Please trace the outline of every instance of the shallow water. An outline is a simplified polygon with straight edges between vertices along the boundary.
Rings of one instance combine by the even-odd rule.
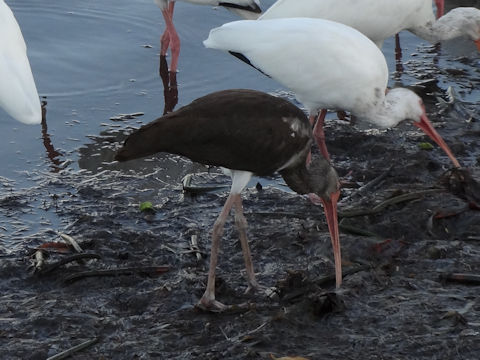
[[[23,32],[39,93],[47,103],[47,128],[16,123],[0,110],[0,176],[12,181],[8,186],[4,186],[5,194],[12,189],[27,189],[36,183],[34,173],[49,174],[63,169],[70,170],[87,169],[93,173],[107,169],[132,168],[149,173],[156,165],[164,168],[162,180],[176,184],[185,173],[191,170],[189,162],[173,160],[168,156],[159,164],[150,160],[111,166],[112,154],[112,142],[121,142],[125,126],[138,126],[161,115],[164,107],[163,86],[158,74],[159,62],[159,38],[164,26],[160,11],[151,0],[59,1],[24,0],[7,2],[14,12]],[[213,91],[230,88],[251,88],[293,97],[275,82],[226,54],[204,48],[202,43],[211,28],[236,19],[234,15],[224,10],[178,2],[175,9],[175,20],[182,43],[178,76],[178,107],[198,97]],[[479,97],[478,88],[468,88],[468,79],[459,79],[439,70],[443,68],[465,69],[465,77],[479,77],[478,68],[480,61],[473,44],[465,40],[443,44],[440,50],[407,33],[401,33],[404,69],[402,73],[395,72],[394,39],[387,39],[383,48],[392,73],[390,86],[412,84],[426,78],[437,77],[441,89],[454,88],[462,101],[475,102]],[[35,198],[30,204],[34,209],[28,219],[33,230],[38,229],[38,218],[46,218],[54,226],[61,224],[55,214],[37,209],[44,199]],[[132,120],[119,122],[110,120],[113,116],[137,112],[145,114]],[[468,65],[456,60],[465,55],[470,60]],[[3,221],[1,225],[9,229],[8,221]],[[10,240],[2,239],[6,248]],[[263,1],[265,7],[274,1]],[[118,132],[113,137],[111,132],[118,128]]]

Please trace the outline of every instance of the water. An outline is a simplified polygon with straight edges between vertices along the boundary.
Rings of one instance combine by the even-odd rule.
[[[14,121],[0,109],[0,176],[4,177],[2,195],[6,195],[13,190],[26,189],[38,183],[38,174],[54,176],[61,169],[76,171],[82,168],[95,172],[120,166],[109,167],[104,164],[112,160],[112,142],[120,141],[124,126],[137,126],[161,116],[164,107],[163,84],[158,74],[159,62],[159,39],[164,27],[162,14],[152,0],[52,1],[32,0],[14,1],[10,0],[6,3],[11,7],[22,29],[39,94],[47,101],[47,128],[25,125]],[[211,28],[238,19],[226,10],[178,2],[175,8],[175,22],[182,44],[177,78],[179,98],[177,107],[188,103],[198,97],[217,90],[232,88],[249,88],[278,93],[285,90],[279,84],[226,54],[204,48],[202,43]],[[432,47],[409,33],[401,33],[401,43],[403,51],[404,73],[395,73],[394,39],[388,39],[383,46],[392,74],[390,85],[407,85],[422,80],[421,71],[434,72],[441,68],[465,69],[468,74],[480,77],[475,66],[457,61],[461,54],[477,60],[473,65],[479,66],[478,56],[473,45],[466,41],[455,41],[443,45],[440,51],[432,51]],[[53,195],[45,193],[45,198],[36,196],[29,199],[30,210],[26,214],[14,213],[34,231],[40,229],[42,220],[54,228],[63,224],[56,214],[42,209],[41,205]],[[166,179],[175,182],[182,176],[189,163],[176,161],[167,156],[160,165],[149,160],[121,167],[150,168],[161,166],[166,169]],[[444,74],[438,74],[439,85],[444,89],[453,85],[465,102],[476,102],[479,96],[478,89],[468,87],[468,78],[459,84]],[[109,120],[117,114],[144,113],[136,119],[118,123]],[[4,236],[12,229],[11,220],[0,220]],[[273,1],[261,1],[265,9]],[[419,60],[427,64],[421,69],[417,67]],[[112,128],[120,130],[112,139]]]

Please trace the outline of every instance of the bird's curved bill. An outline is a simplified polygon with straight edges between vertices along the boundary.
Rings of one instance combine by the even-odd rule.
[[[475,41],[475,43],[477,47],[478,51],[480,51],[480,39],[479,39]]]
[[[309,198],[314,204],[318,205],[321,203],[323,204],[325,215],[331,238],[332,245],[334,256],[335,269],[336,287],[339,288],[342,282],[342,275],[341,252],[338,224],[337,209],[337,204],[340,194],[340,189],[331,194],[329,199],[319,197],[318,195],[312,193],[308,194]]]
[[[414,124],[421,129],[434,141],[441,147],[451,160],[455,167],[459,168],[461,167],[458,161],[455,157],[450,149],[438,132],[434,128],[427,116],[425,110],[424,106],[422,105],[423,109],[423,113],[419,121],[415,121]]]

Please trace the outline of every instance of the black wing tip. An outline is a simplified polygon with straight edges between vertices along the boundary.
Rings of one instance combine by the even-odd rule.
[[[263,71],[257,67],[253,65],[247,57],[241,53],[232,51],[229,51],[229,53],[237,58],[242,61],[254,68],[258,71],[265,75],[265,76],[270,77],[270,76]]]
[[[238,4],[234,4],[226,2],[221,2],[220,1],[219,6],[224,6],[222,7],[229,8],[238,9],[260,14],[262,11],[260,7],[255,3],[251,5],[245,6],[240,5]]]

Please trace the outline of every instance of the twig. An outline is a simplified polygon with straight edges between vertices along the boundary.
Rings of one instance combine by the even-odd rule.
[[[425,195],[436,193],[443,191],[442,189],[426,189],[428,190],[423,190],[404,194],[394,197],[388,199],[378,204],[370,209],[363,209],[340,211],[338,212],[338,216],[344,218],[354,217],[368,215],[372,215],[380,212],[384,210],[388,206],[416,199],[421,197]]]
[[[303,219],[301,220],[312,218],[312,214],[308,213],[302,214],[304,213],[284,212],[278,212],[280,211],[270,212],[253,211],[245,213],[245,215],[260,216],[276,218],[294,218]]]
[[[378,176],[364,185],[359,188],[350,195],[342,199],[342,202],[344,202],[351,198],[352,196],[361,194],[374,187],[383,181],[390,173],[393,168],[392,164],[387,170],[383,172]]]
[[[71,348],[52,356],[46,359],[49,360],[59,360],[64,359],[71,355],[92,345],[97,342],[99,339],[98,337],[93,339],[84,342],[78,345],[71,347]]]
[[[199,251],[198,242],[197,238],[199,237],[195,234],[191,236],[191,251],[192,249],[195,253],[197,258],[197,260],[201,260],[202,257],[200,252]]]
[[[80,253],[84,251],[82,249],[79,245],[78,242],[71,237],[71,236],[61,233],[58,234],[65,240],[71,244],[76,251]]]
[[[247,337],[245,336],[250,336],[259,331],[266,326],[269,322],[265,322],[256,328],[252,330],[242,333],[230,338],[225,334],[224,330],[220,327],[220,329],[223,335],[225,336],[226,340],[233,342],[239,342],[243,341],[241,339]]]
[[[42,268],[44,264],[45,260],[44,255],[42,250],[37,250],[35,253],[35,271],[40,271]]]
[[[41,270],[41,274],[46,274],[51,272],[59,267],[71,262],[76,261],[83,259],[101,259],[101,256],[97,254],[87,253],[80,253],[82,254],[77,254],[70,256],[69,256],[49,265],[43,269]]]
[[[343,231],[343,232],[347,232],[351,234],[363,236],[372,237],[379,237],[378,235],[374,233],[367,230],[362,229],[348,224],[344,224],[343,220],[345,219],[344,217],[339,223],[339,229]]]
[[[368,270],[373,266],[367,265],[360,265],[362,266],[358,266],[350,268],[344,271],[343,272],[343,277],[349,276],[361,271]],[[336,281],[335,280],[335,275],[333,272],[332,274],[321,277],[320,278],[316,283],[316,284],[321,285],[325,283],[332,282]]]
[[[169,270],[169,266],[147,266],[145,267],[133,267],[112,269],[102,270],[96,270],[80,272],[67,276],[64,280],[65,283],[72,283],[78,280],[88,277],[116,276],[123,275],[132,275],[136,274],[145,275],[154,275],[166,272]]]
[[[451,282],[474,285],[480,285],[480,275],[461,273],[448,273],[446,274],[442,274],[441,273],[440,278],[442,281]]]

